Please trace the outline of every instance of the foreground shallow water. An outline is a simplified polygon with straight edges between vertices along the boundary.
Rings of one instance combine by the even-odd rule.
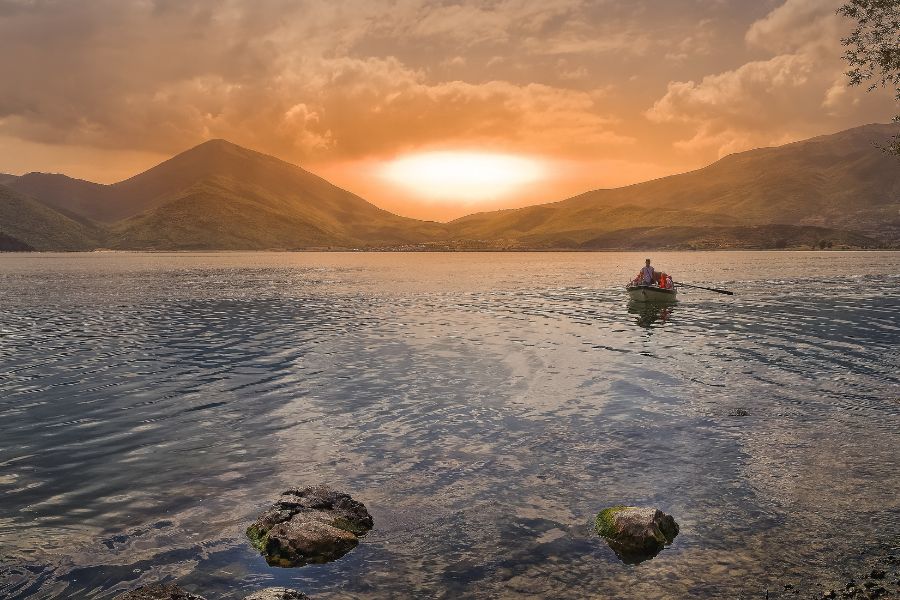
[[[900,375],[900,253],[723,252],[719,253],[654,253],[654,264],[684,280],[734,289],[736,297],[684,289],[677,306],[663,310],[628,305],[621,286],[644,262],[639,254],[180,254],[0,255],[0,598],[110,598],[122,590],[168,577],[210,599],[237,598],[266,585],[292,586],[321,599],[412,597],[459,598],[715,597],[758,598],[784,580],[829,585],[873,555],[900,546]],[[376,525],[357,549],[335,563],[292,569],[269,567],[244,538],[243,530],[283,487],[326,481],[349,492],[368,506]],[[682,531],[670,549],[639,565],[623,564],[590,527],[599,509],[621,503],[656,506],[676,516]]]

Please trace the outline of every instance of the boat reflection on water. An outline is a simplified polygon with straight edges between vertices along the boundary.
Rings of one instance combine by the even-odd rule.
[[[636,316],[635,323],[640,326],[649,329],[655,326],[660,326],[668,321],[672,314],[675,308],[674,304],[668,303],[629,302],[627,308],[628,313]]]

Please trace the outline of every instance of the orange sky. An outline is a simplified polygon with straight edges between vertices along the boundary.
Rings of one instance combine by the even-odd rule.
[[[13,0],[0,4],[0,172],[52,171],[101,182],[120,180],[207,139],[221,138],[292,161],[396,213],[441,221],[479,210],[557,200],[594,188],[618,186],[702,166],[730,152],[790,141],[889,118],[898,108],[889,93],[846,88],[839,41],[847,26],[833,12],[840,3],[829,0],[641,0],[600,2],[585,0],[486,0],[465,2],[413,0],[248,1],[97,0],[87,3],[53,3]],[[390,161],[420,154],[463,151],[510,156],[540,164],[540,175],[510,188],[485,178],[484,193],[472,194],[454,174],[439,194],[425,194],[384,173]],[[521,169],[507,167],[514,180]]]

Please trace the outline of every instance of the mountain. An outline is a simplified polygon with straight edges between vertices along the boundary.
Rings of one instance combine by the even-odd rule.
[[[58,175],[30,173],[14,180],[9,186],[19,192],[33,197],[62,213],[106,224],[111,233],[108,242],[110,247],[124,249],[297,249],[315,247],[347,247],[396,245],[424,241],[442,230],[440,225],[402,217],[389,213],[297,166],[222,140],[210,140],[131,178],[111,185],[102,185]]]
[[[113,185],[116,200],[109,215],[129,217],[114,226],[114,247],[141,248],[294,249],[314,247],[358,247],[397,245],[424,241],[442,233],[442,225],[398,216],[381,209],[315,175],[287,162],[220,140],[213,140],[200,145],[130,179]]]
[[[743,227],[779,224],[822,228],[822,236],[830,230],[852,231],[885,242],[900,242],[900,160],[877,150],[873,144],[884,142],[897,132],[899,126],[874,124],[773,148],[764,148],[730,155],[702,169],[616,189],[595,190],[564,201],[512,210],[473,214],[447,224],[452,236],[463,238],[522,240],[542,246],[567,246],[600,243],[606,233],[634,228],[681,227]],[[682,232],[670,230],[675,237],[657,240],[674,246],[685,241]],[[739,235],[742,230],[733,230],[730,235]],[[612,243],[615,236],[606,238]]]
[[[227,179],[210,178],[193,185],[159,206],[113,226],[113,247],[128,249],[144,249],[151,248],[184,250],[203,249],[292,249],[366,246],[405,243],[415,231],[415,224],[405,231],[402,224],[391,223],[399,217],[381,219],[396,231],[377,231],[368,223],[365,229],[374,236],[364,241],[362,227],[355,231],[339,223],[338,218],[325,215],[258,189],[249,188]]]
[[[34,251],[33,247],[15,238],[1,232],[0,233],[0,252],[11,252]]]
[[[38,201],[18,193],[0,184],[0,233],[16,242],[38,250],[89,250],[101,246],[106,234],[101,228],[68,216]]]
[[[125,181],[105,186],[56,174],[0,175],[0,223],[0,232],[34,248],[75,250],[96,248],[182,250],[219,249],[277,249],[419,247],[435,249],[521,249],[754,248],[826,245],[869,247],[900,244],[900,161],[877,150],[873,143],[886,141],[899,130],[897,125],[869,125],[791,144],[730,155],[702,169],[621,188],[596,190],[559,202],[471,215],[446,224],[414,220],[389,213],[297,166],[219,139],[205,142]]]
[[[112,196],[110,186],[95,183],[58,174],[32,172],[6,181],[6,186],[21,194],[38,199],[43,203],[70,216],[75,215],[99,222],[105,222]]]

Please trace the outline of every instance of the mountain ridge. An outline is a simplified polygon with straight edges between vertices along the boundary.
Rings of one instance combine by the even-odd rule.
[[[118,183],[99,184],[58,174],[30,173],[19,176],[0,174],[4,191],[0,202],[15,203],[22,213],[5,233],[34,248],[76,250],[97,247],[150,250],[277,249],[481,248],[486,249],[608,249],[656,244],[660,247],[763,247],[779,244],[810,246],[818,237],[858,248],[900,243],[900,162],[877,151],[873,144],[896,133],[897,125],[872,124],[788,144],[734,153],[699,169],[617,188],[591,190],[563,200],[520,208],[474,213],[446,223],[416,220],[390,213],[294,164],[220,139],[209,140]]]
[[[19,193],[0,184],[0,232],[18,243],[37,250],[53,250],[76,251],[91,250],[103,245],[105,241],[105,233],[100,227],[74,219],[34,199]]]
[[[690,219],[702,214],[711,219],[736,219],[735,225],[768,225],[776,223],[853,230],[887,241],[896,241],[900,236],[900,164],[894,158],[881,153],[869,142],[887,139],[897,130],[897,126],[875,124],[779,146],[732,154],[699,169],[618,188],[592,190],[557,202],[512,209],[468,215],[450,223],[451,229],[458,234],[487,236],[509,234],[508,223],[534,221],[536,226],[514,232],[518,236],[539,236],[551,229],[556,234],[584,225],[584,219],[598,216],[615,208],[623,212],[627,206],[635,214],[641,209],[686,211],[682,216],[670,212],[671,225],[688,225]],[[657,225],[656,221],[642,221],[646,226]],[[543,212],[541,217],[529,213]]]
[[[100,223],[108,233],[104,246],[116,249],[261,249],[345,248],[413,243],[433,238],[437,225],[392,214],[308,171],[280,159],[217,139],[210,140],[176,155],[133,177],[108,185],[95,184],[58,175],[22,176],[9,186],[65,214],[74,213],[91,223]]]

